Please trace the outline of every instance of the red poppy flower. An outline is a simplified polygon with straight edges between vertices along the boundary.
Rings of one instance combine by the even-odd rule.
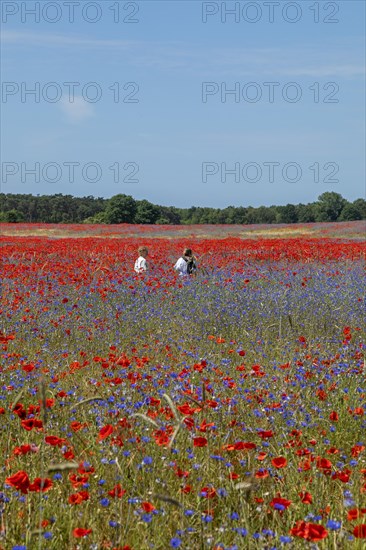
[[[84,501],[89,500],[90,496],[88,492],[86,491],[80,491],[77,493],[75,493],[69,496],[68,501],[71,504],[75,504],[75,505],[79,504]]]
[[[43,479],[38,477],[34,479],[33,483],[29,485],[29,491],[40,492],[45,492],[49,490],[53,485],[53,483],[51,479],[47,478]]]
[[[209,499],[213,498],[216,496],[216,492],[215,488],[211,487],[203,487],[200,492],[201,496],[202,496]]]
[[[45,437],[45,442],[50,445],[53,446],[58,446],[60,447],[66,443],[66,439],[55,436],[50,435]]]
[[[70,427],[73,432],[76,432],[86,427],[86,423],[81,423],[77,421],[73,421],[72,423],[71,421]]]
[[[269,474],[268,470],[264,469],[262,470],[258,470],[255,474],[255,478],[259,479],[263,479],[269,476]]]
[[[76,488],[88,482],[88,477],[87,475],[81,476],[83,475],[78,475],[74,473],[73,474],[69,474],[69,479],[74,488]]]
[[[291,505],[292,501],[285,499],[281,497],[276,497],[272,499],[272,501],[268,504],[272,507],[280,510],[283,506],[286,509]]]
[[[276,468],[279,469],[283,468],[287,466],[287,460],[285,457],[279,456],[281,457],[276,457],[271,460],[272,465]]]
[[[105,439],[111,435],[113,433],[114,429],[112,425],[107,424],[107,425],[100,429],[98,437],[98,441],[101,441]]]
[[[338,472],[334,472],[331,477],[333,478],[331,479],[338,479],[342,482],[344,483],[348,483],[352,471],[346,468],[343,470]]]
[[[22,370],[29,373],[30,372],[34,370],[35,366],[32,364],[26,364],[22,366]]]
[[[24,494],[28,493],[28,491],[30,483],[28,475],[25,471],[18,471],[17,473],[10,477],[6,478],[5,482],[9,485],[19,490]]]
[[[196,412],[201,410],[200,408],[196,407],[190,407],[192,406],[188,403],[183,404],[185,405],[178,405],[177,410],[183,414],[188,415],[194,414]]]
[[[244,442],[240,441],[233,444],[224,445],[223,450],[229,451],[240,450],[248,450],[255,449],[257,445],[251,442]]]
[[[272,430],[261,430],[257,432],[260,438],[264,439],[273,437],[274,434]]]
[[[24,419],[26,416],[26,411],[24,408],[22,403],[18,403],[13,409],[13,411],[19,418]]]
[[[332,466],[332,464],[328,459],[317,457],[317,467],[318,469],[323,471],[323,473],[327,474],[331,472]]]
[[[205,437],[197,437],[193,438],[193,443],[194,447],[204,447],[207,445],[208,441]]]
[[[366,539],[366,524],[360,524],[356,526],[355,527],[353,530],[353,535],[357,538],[361,538]]]
[[[31,452],[32,450],[30,445],[21,445],[20,447],[16,447],[13,452],[14,455],[24,455]]]
[[[34,428],[38,428],[39,429],[43,427],[43,425],[42,421],[35,418],[30,418],[32,419],[22,420],[21,423],[22,427],[28,431],[30,431]]]
[[[73,530],[73,536],[76,538],[81,538],[86,536],[92,533],[92,529],[78,528],[77,528]]]
[[[355,519],[357,519],[362,516],[360,515],[366,514],[366,508],[358,508],[360,509],[355,508],[350,510],[349,510],[347,515],[347,519],[351,521]]]
[[[72,460],[75,456],[75,455],[72,448],[70,448],[62,454],[66,460]]]
[[[302,503],[307,504],[311,504],[313,499],[312,500],[312,496],[309,492],[303,491],[299,493],[300,498]]]
[[[141,507],[145,513],[150,513],[156,510],[155,506],[152,504],[148,502],[143,502],[141,503]]]
[[[290,531],[290,534],[310,541],[316,542],[321,540],[327,537],[328,531],[321,525],[312,523],[308,523],[300,520],[295,525]]]
[[[352,457],[357,457],[361,452],[365,450],[365,445],[356,444],[356,445],[352,447],[351,451]]]
[[[360,518],[360,513],[358,509],[356,508],[348,511],[347,518],[350,521],[357,519],[359,516]]]
[[[122,489],[121,485],[119,484],[117,484],[112,490],[108,491],[108,494],[113,498],[122,498],[122,497],[126,492],[126,490]]]
[[[206,432],[208,428],[211,428],[215,426],[215,424],[213,422],[209,423],[206,422],[206,420],[203,420],[200,425],[198,429],[198,430],[202,432]]]

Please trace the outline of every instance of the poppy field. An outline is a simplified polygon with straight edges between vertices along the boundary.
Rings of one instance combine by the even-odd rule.
[[[64,549],[165,550],[170,548],[223,550],[246,549],[364,549],[366,544],[366,390],[364,358],[365,338],[365,246],[362,222],[344,224],[344,234],[325,225],[291,235],[291,227],[283,231],[284,236],[241,234],[242,229],[204,228],[195,234],[193,228],[81,227],[65,228],[66,235],[24,225],[17,231],[4,224],[0,242],[2,255],[0,401],[0,550]],[[194,277],[178,277],[172,267],[186,245],[198,256],[199,272]],[[148,274],[137,275],[132,268],[140,244],[148,246]]]

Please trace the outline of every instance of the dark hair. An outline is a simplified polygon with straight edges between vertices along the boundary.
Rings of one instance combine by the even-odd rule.
[[[185,248],[183,254],[183,256],[187,256],[189,257],[193,255],[192,252],[191,248]]]

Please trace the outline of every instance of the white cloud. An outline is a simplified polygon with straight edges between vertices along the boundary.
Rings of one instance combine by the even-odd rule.
[[[69,122],[74,123],[78,123],[83,121],[93,116],[94,114],[94,110],[93,105],[84,100],[82,96],[75,96],[73,102],[71,102],[67,99],[62,99],[60,102],[60,106],[62,110],[66,115]]]
[[[354,43],[337,43],[325,49],[320,45],[302,46],[291,48],[270,48],[266,47],[246,49],[225,47],[217,48],[208,47],[198,49],[191,44],[180,42],[133,41],[117,39],[97,39],[79,35],[55,33],[39,33],[19,31],[3,31],[1,39],[4,45],[16,45],[22,48],[30,47],[77,48],[85,51],[108,52],[110,62],[120,63],[122,52],[126,63],[134,66],[147,67],[165,71],[186,71],[194,75],[222,77],[235,76],[239,78],[253,75],[270,76],[275,75],[317,78],[325,77],[358,78],[365,75],[365,66],[362,51],[363,45],[356,38]],[[334,63],[334,52],[337,52],[337,63]]]

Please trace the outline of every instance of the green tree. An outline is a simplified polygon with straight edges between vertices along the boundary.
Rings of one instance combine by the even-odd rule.
[[[276,223],[276,213],[273,209],[272,207],[261,206],[257,208],[256,209],[256,217],[258,221],[253,223],[258,223],[269,224]]]
[[[352,203],[356,208],[360,214],[361,218],[358,219],[366,219],[366,200],[362,198],[358,198],[360,199],[357,199]]]
[[[118,194],[109,199],[108,201],[105,212],[106,223],[110,224],[133,223],[135,222],[135,217],[137,210],[137,205],[135,201],[132,196],[122,194]]]
[[[276,223],[284,223],[286,224],[297,223],[298,219],[298,215],[297,208],[294,204],[288,204],[284,206],[280,206],[276,207],[277,212],[276,215]]]
[[[107,224],[106,216],[105,212],[99,212],[99,213],[84,219],[82,223],[89,224]]]
[[[316,208],[314,203],[310,203],[305,205],[300,203],[297,207],[298,217],[298,222],[301,223],[310,223],[315,222],[316,218]]]
[[[341,221],[345,221],[360,220],[362,219],[362,215],[360,209],[353,203],[347,203],[343,208],[339,217],[340,222]]]
[[[316,205],[316,210],[317,214],[316,217],[316,221],[327,222],[337,221],[343,209],[347,202],[339,193],[333,192],[325,192],[319,196]]]
[[[159,219],[163,219],[168,220],[167,223],[171,225],[180,225],[181,223],[181,214],[182,210],[172,206],[158,206],[159,212]],[[158,220],[154,223],[159,224]]]
[[[135,217],[135,223],[140,224],[155,224],[160,215],[159,208],[155,205],[146,200],[142,200],[137,202],[137,209]]]
[[[1,214],[3,214],[2,218],[4,218],[0,221],[3,221],[7,223],[18,223],[23,221],[24,219],[22,215],[18,210],[13,209],[3,213]]]

